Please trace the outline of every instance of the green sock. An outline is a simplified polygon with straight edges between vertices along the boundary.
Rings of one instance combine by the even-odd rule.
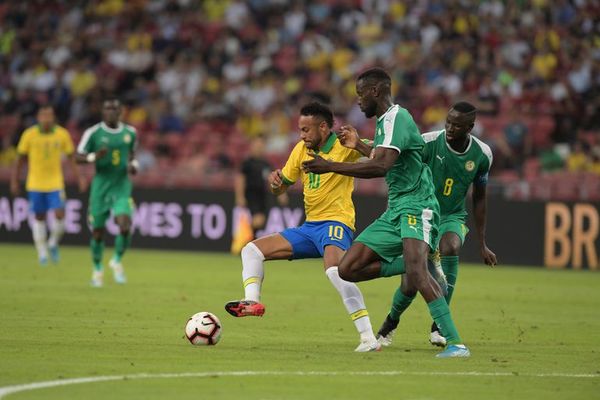
[[[457,279],[458,268],[459,260],[459,256],[441,256],[441,263],[443,271],[446,276],[448,287],[446,299],[448,306],[450,303]]]
[[[381,261],[380,277],[389,277],[404,274],[406,271],[404,261],[402,256],[401,256],[394,259],[390,262],[385,261]]]
[[[446,339],[448,345],[457,344],[462,344],[462,340],[460,337],[452,319],[449,308],[444,297],[440,297],[429,303],[428,306],[431,316],[439,328],[442,334]]]
[[[100,271],[103,269],[102,265],[102,261],[104,246],[104,241],[96,241],[93,237],[90,242],[90,246],[92,255],[93,264],[96,271]]]
[[[415,296],[410,297],[403,294],[401,291],[400,287],[398,287],[395,292],[393,298],[392,306],[389,315],[391,319],[395,320],[399,320],[403,312],[409,307],[413,300],[414,300]]]
[[[116,236],[115,243],[115,252],[113,258],[115,261],[120,262],[121,259],[128,247],[130,246],[131,242],[131,234],[123,235],[124,234],[120,234]]]

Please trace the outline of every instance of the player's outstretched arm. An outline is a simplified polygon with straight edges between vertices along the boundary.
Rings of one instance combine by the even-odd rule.
[[[24,155],[19,155],[15,163],[14,169],[13,169],[11,178],[10,187],[11,194],[14,196],[18,196],[20,193],[20,186],[19,179],[27,159]]]
[[[473,187],[472,200],[478,239],[480,244],[480,252],[485,263],[490,266],[494,266],[497,264],[497,260],[496,256],[487,246],[485,238],[486,224],[486,211],[487,207],[486,184],[474,184]]]
[[[310,173],[321,174],[331,172],[353,177],[367,179],[381,177],[385,176],[387,172],[394,164],[400,154],[396,149],[381,147],[377,147],[373,152],[371,158],[363,162],[351,163],[344,163],[328,161],[317,155],[310,154],[315,159],[303,162],[302,167],[305,173]]]
[[[77,164],[78,162],[76,158],[77,154],[70,154],[68,155],[69,163],[70,163],[73,174],[78,184],[78,188],[81,194],[82,193],[87,189],[87,182],[84,177],[81,173],[79,169]]]
[[[235,202],[236,206],[241,207],[246,207],[247,203],[246,204],[246,199],[244,194],[245,190],[246,182],[245,176],[241,173],[237,172],[234,178],[234,186]]]
[[[79,152],[75,154],[75,159],[77,163],[82,164],[89,163],[93,163],[97,160],[102,158],[108,153],[108,149],[106,148],[102,148],[97,151],[98,152],[88,153],[79,153]]]
[[[286,192],[288,187],[288,185],[284,183],[283,178],[282,170],[278,169],[271,172],[268,178],[268,181],[271,192],[275,195],[278,196]]]
[[[337,136],[341,144],[345,147],[355,150],[359,152],[364,156],[369,157],[373,148],[371,145],[360,139],[359,135],[356,129],[350,125],[345,125],[340,128],[340,132],[337,133]]]

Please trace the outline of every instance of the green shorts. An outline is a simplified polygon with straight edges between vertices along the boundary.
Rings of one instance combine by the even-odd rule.
[[[120,184],[110,184],[110,182],[95,179],[92,184],[88,209],[88,218],[90,223],[93,228],[103,228],[111,214],[115,216],[122,215],[127,215],[131,218],[134,208],[134,203],[131,197],[131,186],[130,182],[120,182]]]
[[[390,262],[395,258],[403,254],[403,238],[413,238],[426,242],[432,251],[437,248],[439,214],[437,210],[429,208],[419,209],[410,209],[406,208],[398,211],[389,209],[363,231],[355,240],[364,244],[380,256],[385,261]]]
[[[463,245],[467,234],[468,234],[469,230],[465,223],[464,218],[456,216],[451,215],[442,217],[439,226],[439,232],[438,237],[441,239],[444,234],[448,232],[454,233],[459,237],[461,241],[461,245]]]

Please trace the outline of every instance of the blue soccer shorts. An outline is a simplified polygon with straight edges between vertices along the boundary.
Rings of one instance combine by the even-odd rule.
[[[354,233],[349,227],[342,223],[335,221],[317,221],[315,222],[306,222],[299,227],[286,229],[280,233],[291,245],[293,252],[292,259],[315,258],[319,258],[323,257],[325,246],[332,245],[340,248],[345,251],[349,248],[352,243]]]
[[[65,206],[65,195],[63,190],[59,190],[55,191],[48,192],[30,191],[28,193],[28,198],[31,212],[38,214],[46,213],[50,210],[59,209],[63,209]]]

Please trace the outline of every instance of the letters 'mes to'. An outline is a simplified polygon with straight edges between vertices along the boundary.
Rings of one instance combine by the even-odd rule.
[[[598,248],[600,221],[599,211],[594,205],[582,203],[575,204],[572,209],[564,203],[547,203],[545,213],[544,263],[549,268],[565,268],[570,265],[575,269],[581,269],[586,267],[592,270],[599,270]]]

